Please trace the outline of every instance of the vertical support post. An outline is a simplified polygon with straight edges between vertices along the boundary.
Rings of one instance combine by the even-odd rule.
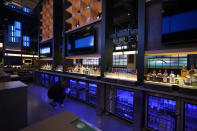
[[[98,115],[102,115],[103,111],[104,113],[105,105],[105,98],[106,100],[105,93],[105,84],[99,83],[97,84],[98,88],[97,86],[97,92],[96,97],[97,95],[96,104],[96,114]]]
[[[102,0],[102,14],[101,31],[101,50],[102,48],[101,53],[101,77],[104,77],[104,73],[107,69],[107,68],[112,66],[112,55],[113,51],[112,46],[112,40],[109,39],[109,35],[112,29],[113,21],[113,0]]]
[[[62,9],[63,18],[62,21],[62,65],[63,65],[65,64],[64,63],[65,51],[67,48],[66,49],[67,45],[66,47],[67,43],[65,40],[65,7],[66,9],[65,5],[67,1],[68,0],[62,0],[63,5],[61,6],[63,6]],[[64,70],[64,66],[63,66],[63,71]]]
[[[62,33],[63,19],[63,11],[62,13],[63,8],[63,4],[64,4],[63,0],[54,0],[53,11],[53,33],[54,31],[53,36],[53,60],[54,58],[53,64],[54,66],[62,64],[62,56],[63,58],[62,53],[63,53],[62,48],[63,41],[61,40],[63,39],[62,35],[63,31]]]
[[[38,67],[40,70],[40,14],[41,8],[41,4],[39,4],[38,11],[39,12],[38,17],[38,37],[37,35],[38,39],[38,60],[39,58],[38,63]]]
[[[177,98],[176,107],[176,121],[177,119],[176,124],[176,128],[175,126],[176,130],[177,131],[184,131],[184,103],[183,99],[179,98],[178,100]]]
[[[146,107],[144,102],[145,102],[144,92],[140,90],[138,90],[134,92],[134,131],[142,131],[143,126],[144,122],[144,113],[145,115],[144,111],[145,107]]]
[[[137,49],[138,47],[137,63],[137,74],[138,84],[141,85],[143,84],[144,78],[144,52],[145,36],[145,0],[138,0],[138,45]]]

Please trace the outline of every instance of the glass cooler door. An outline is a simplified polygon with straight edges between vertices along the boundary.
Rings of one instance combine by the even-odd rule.
[[[89,83],[89,104],[96,105],[96,96],[97,86],[98,85],[94,84]]]
[[[75,97],[73,98],[77,98],[77,84],[76,80],[70,80],[70,91],[69,92],[70,96]],[[69,90],[69,89],[68,88],[68,90]]]
[[[53,86],[54,84],[54,76],[50,76],[50,86]]]
[[[133,101],[134,93],[132,92],[127,91],[123,90],[117,89],[116,100],[116,106],[115,113],[120,116],[124,117],[130,120],[133,120]]]
[[[45,79],[44,80],[44,75],[45,74],[41,73],[41,85],[44,85]]]
[[[47,74],[45,74],[45,85],[44,83],[45,87],[49,87],[49,75]]]
[[[55,76],[55,83],[59,81],[59,77],[57,76]]]
[[[176,101],[164,98],[156,97],[152,96],[148,96],[148,120],[148,128],[151,128],[155,130],[162,131],[175,131],[176,129]]]
[[[185,106],[185,120],[184,124],[185,122],[185,128],[184,126],[185,130],[186,131],[197,131],[197,105],[190,104],[186,103]]]
[[[87,83],[85,82],[79,81],[78,84],[78,99],[83,101],[86,102],[87,102]]]

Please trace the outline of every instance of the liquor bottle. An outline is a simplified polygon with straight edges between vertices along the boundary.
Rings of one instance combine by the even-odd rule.
[[[191,76],[195,73],[194,69],[195,70],[193,65],[189,71],[189,73]]]
[[[163,82],[166,83],[167,83],[167,79],[168,75],[167,70],[165,70],[163,76]]]
[[[185,65],[183,65],[181,72],[181,77],[185,77],[187,74],[187,70]]]
[[[184,81],[182,77],[179,75],[177,75],[177,82],[176,82],[179,86],[183,86],[184,85]]]
[[[157,75],[157,80],[160,82],[162,82],[162,76],[163,78],[162,71],[160,69],[159,72]]]
[[[146,80],[149,81],[150,81],[151,73],[148,73],[146,76]]]
[[[187,85],[191,85],[191,77],[189,73],[189,71],[187,71],[187,75],[185,77],[185,84]]]
[[[157,77],[156,73],[156,70],[154,70],[152,76],[152,81],[156,81],[156,75]]]
[[[170,78],[170,84],[175,84],[175,73],[174,75],[173,71],[171,71]]]
[[[197,86],[197,69],[194,69],[194,74],[192,76],[192,84],[193,86]]]

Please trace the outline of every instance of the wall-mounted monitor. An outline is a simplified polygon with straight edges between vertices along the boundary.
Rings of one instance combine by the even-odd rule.
[[[40,54],[45,55],[46,54],[50,54],[51,52],[51,51],[50,47],[42,47],[44,48],[40,48]]]
[[[171,1],[164,1],[162,6],[162,42],[165,44],[187,43],[197,42],[197,36],[196,38],[197,28],[197,6],[194,4],[195,0],[190,0],[186,1],[182,0],[175,0]]]
[[[93,30],[91,30],[91,31],[83,33],[75,34],[73,34],[69,35],[68,40],[68,52],[71,53],[91,53],[95,51],[96,49],[95,35]]]

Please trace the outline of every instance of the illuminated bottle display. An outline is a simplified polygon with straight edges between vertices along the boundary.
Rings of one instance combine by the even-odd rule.
[[[167,81],[168,75],[167,71],[166,69],[163,75],[163,82],[165,83],[169,82]]]
[[[194,69],[194,74],[192,76],[192,84],[193,86],[197,86],[197,69]]]
[[[47,74],[45,74],[45,85],[44,83],[45,87],[47,87],[49,86],[49,75]]]
[[[41,77],[41,83],[43,86],[45,82],[44,79],[44,74],[42,72]]]
[[[156,79],[157,73],[156,75],[156,70],[154,70],[152,76],[152,81],[156,81]]]
[[[116,103],[116,114],[117,114],[128,119],[133,120],[133,99],[134,93],[132,92],[127,91],[123,90],[117,89],[117,94],[116,98],[117,96]]]
[[[147,126],[155,130],[162,131],[175,131],[176,119],[176,101],[175,101],[168,99],[162,98],[151,96],[149,96],[148,99],[148,124]]]
[[[191,77],[189,73],[189,71],[187,71],[187,73],[185,77],[185,84],[187,85],[191,85]]]
[[[89,83],[89,104],[96,105],[96,99],[97,85],[95,84]]]
[[[176,77],[173,71],[171,71],[170,78],[170,84],[175,84],[175,77]]]
[[[70,95],[75,98],[77,97],[77,84],[76,80],[70,80]]]
[[[187,70],[185,65],[183,65],[181,72],[181,77],[185,77],[187,74]]]
[[[78,90],[78,99],[86,102],[87,100],[87,83],[85,82],[79,81],[77,86]]]
[[[197,129],[197,105],[190,104],[186,103],[185,106],[185,124],[184,128],[185,126],[185,131],[196,131]]]

